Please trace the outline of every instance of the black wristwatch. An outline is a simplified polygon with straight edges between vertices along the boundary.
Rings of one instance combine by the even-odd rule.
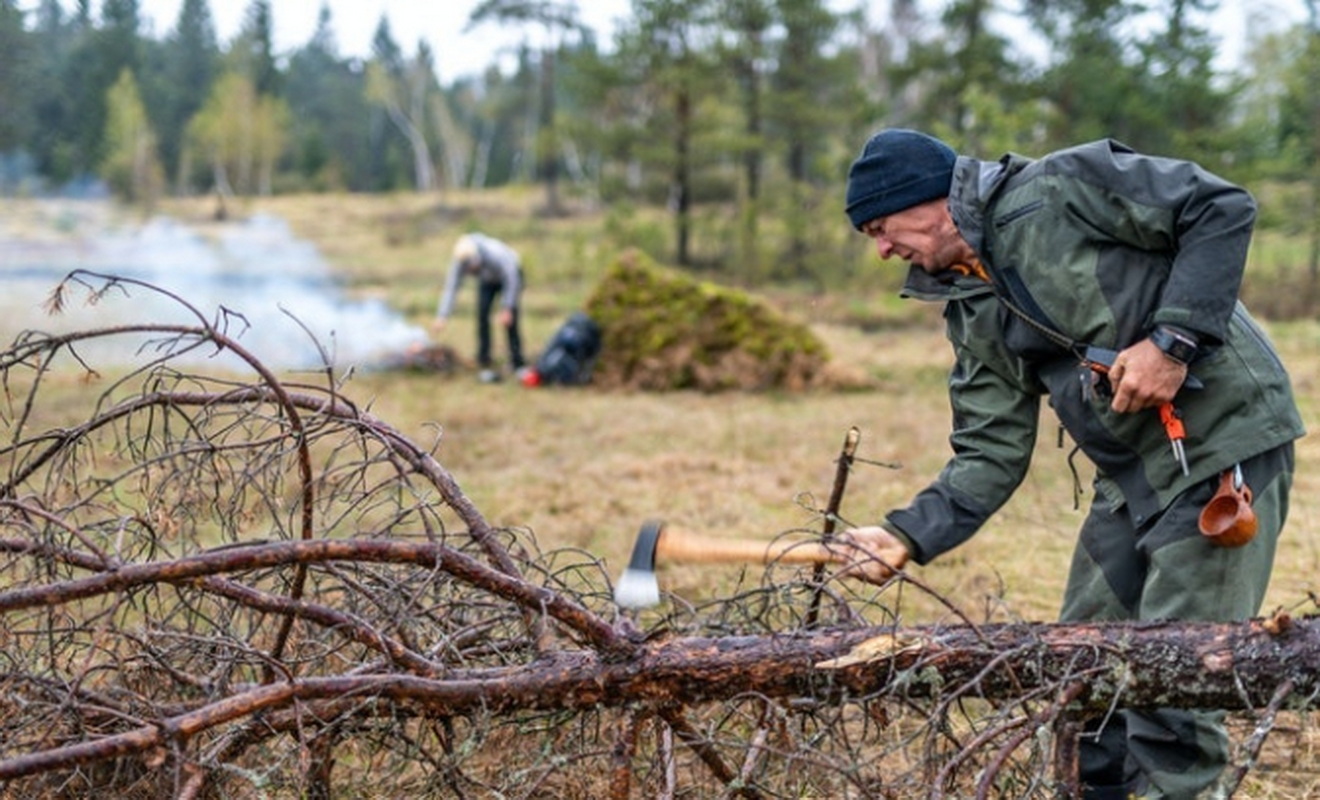
[[[1150,335],[1150,339],[1166,356],[1183,364],[1190,364],[1197,354],[1198,350],[1198,342],[1194,337],[1168,326],[1161,325],[1155,328]]]

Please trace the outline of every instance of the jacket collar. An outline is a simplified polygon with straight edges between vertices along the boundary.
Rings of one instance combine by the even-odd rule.
[[[988,205],[1011,173],[1018,171],[1027,162],[1019,157],[1008,155],[998,162],[987,162],[960,155],[956,161],[948,200],[950,213],[960,233],[980,256],[985,260],[984,233]],[[953,300],[993,291],[993,287],[978,278],[961,275],[952,271],[933,276],[916,266],[910,266],[905,283],[900,292],[901,297],[933,301]]]

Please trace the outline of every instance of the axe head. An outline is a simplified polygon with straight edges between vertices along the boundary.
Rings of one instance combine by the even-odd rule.
[[[663,529],[664,522],[656,520],[649,520],[642,525],[635,543],[630,561],[616,585],[614,595],[616,603],[623,608],[643,608],[653,606],[659,603],[660,599],[658,582],[655,569],[656,547]]]

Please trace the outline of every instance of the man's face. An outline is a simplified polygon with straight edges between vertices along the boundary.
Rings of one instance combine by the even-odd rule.
[[[949,213],[946,198],[939,198],[890,215],[873,219],[862,226],[862,232],[875,242],[881,260],[897,257],[913,264],[931,274],[942,272],[954,264],[968,262],[974,255],[957,230]]]

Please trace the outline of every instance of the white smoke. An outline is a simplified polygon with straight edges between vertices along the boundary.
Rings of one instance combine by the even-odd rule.
[[[12,231],[0,232],[0,275],[5,289],[0,294],[0,331],[5,345],[22,329],[59,333],[128,323],[197,324],[198,320],[175,302],[143,287],[128,286],[128,296],[114,290],[94,306],[83,303],[86,293],[79,288],[69,295],[70,302],[64,313],[51,317],[43,308],[52,289],[70,271],[80,269],[139,280],[175,293],[196,308],[209,321],[219,320],[221,307],[245,317],[248,327],[233,319],[227,332],[270,368],[319,368],[324,360],[312,337],[324,348],[325,356],[339,369],[376,364],[426,341],[426,333],[379,300],[349,298],[313,245],[294,236],[282,220],[264,214],[218,227],[206,235],[166,216],[128,227],[105,225],[104,215],[84,208],[73,223],[77,236],[15,236]],[[138,340],[111,351],[127,360],[140,358]],[[189,359],[212,356],[212,349]],[[238,362],[222,356],[227,366]]]

